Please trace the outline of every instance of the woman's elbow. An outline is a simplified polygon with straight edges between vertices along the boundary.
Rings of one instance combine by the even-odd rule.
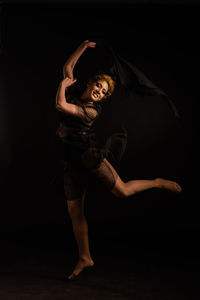
[[[60,111],[61,109],[62,111],[62,105],[60,103],[56,103],[56,109]]]
[[[73,79],[73,67],[70,65],[64,65],[63,68],[63,72],[64,78],[68,77],[72,79]]]

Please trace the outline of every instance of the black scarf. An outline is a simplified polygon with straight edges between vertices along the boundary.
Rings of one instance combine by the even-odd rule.
[[[97,46],[104,50],[110,58],[111,64],[109,68],[109,73],[118,84],[123,86],[127,91],[133,91],[141,95],[149,95],[153,96],[159,95],[166,99],[169,105],[173,111],[175,115],[175,117],[180,118],[179,114],[174,103],[174,100],[165,93],[162,89],[158,87],[152,82],[137,68],[131,63],[116,53],[113,49],[105,40],[99,39],[95,39]]]

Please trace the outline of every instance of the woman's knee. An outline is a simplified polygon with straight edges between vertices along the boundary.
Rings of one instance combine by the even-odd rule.
[[[71,200],[73,201],[68,201],[68,211],[69,215],[72,220],[76,219],[80,219],[80,218],[84,217],[84,210],[82,206],[81,201],[77,200]]]
[[[125,198],[129,196],[129,194],[124,183],[120,183],[116,182],[116,183],[113,189],[112,188],[112,193],[118,198]]]

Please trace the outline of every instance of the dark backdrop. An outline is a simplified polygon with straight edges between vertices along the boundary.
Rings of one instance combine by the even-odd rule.
[[[182,195],[177,195],[159,190],[150,190],[124,200],[116,198],[98,184],[93,185],[88,192],[86,203],[86,214],[93,230],[112,237],[125,235],[131,232],[198,231],[200,223],[198,214],[199,206],[198,194],[199,176],[198,132],[199,70],[200,65],[198,39],[199,31],[199,6],[179,5],[74,5],[47,5],[3,4],[1,71],[1,81],[0,140],[1,180],[0,223],[2,232],[15,232],[19,229],[23,232],[45,228],[55,230],[55,235],[63,229],[71,228],[61,181],[52,179],[60,172],[55,153],[55,133],[57,125],[57,115],[55,107],[55,96],[58,85],[62,78],[62,65],[75,48],[84,40],[98,37],[107,39],[120,54],[132,62],[156,83],[175,99],[176,105],[181,115],[181,120],[175,119],[166,102],[159,97],[147,97],[135,96],[133,101],[129,101],[122,95],[115,94],[111,101],[105,104],[103,113],[96,125],[97,134],[102,142],[117,127],[114,121],[118,120],[125,125],[128,131],[128,144],[118,172],[124,180],[160,177],[168,178],[179,182],[183,188]],[[81,58],[75,71],[77,79],[90,73],[90,69],[98,54],[94,49],[89,49]]]

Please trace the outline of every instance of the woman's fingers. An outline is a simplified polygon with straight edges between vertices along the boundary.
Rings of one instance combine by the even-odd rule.
[[[88,47],[95,48],[96,47],[96,43],[94,42],[88,41],[90,40],[85,40],[83,43]]]
[[[67,77],[64,79],[66,82],[74,82],[78,80],[76,79],[74,79]]]
[[[96,48],[94,47],[96,47],[96,43],[94,42],[88,42],[88,47]]]
[[[95,48],[96,47],[96,43],[93,42],[89,42],[89,47]]]
[[[63,81],[62,79],[62,83],[67,87],[71,86],[72,85],[78,80],[76,79],[72,79],[68,77],[66,77]]]

